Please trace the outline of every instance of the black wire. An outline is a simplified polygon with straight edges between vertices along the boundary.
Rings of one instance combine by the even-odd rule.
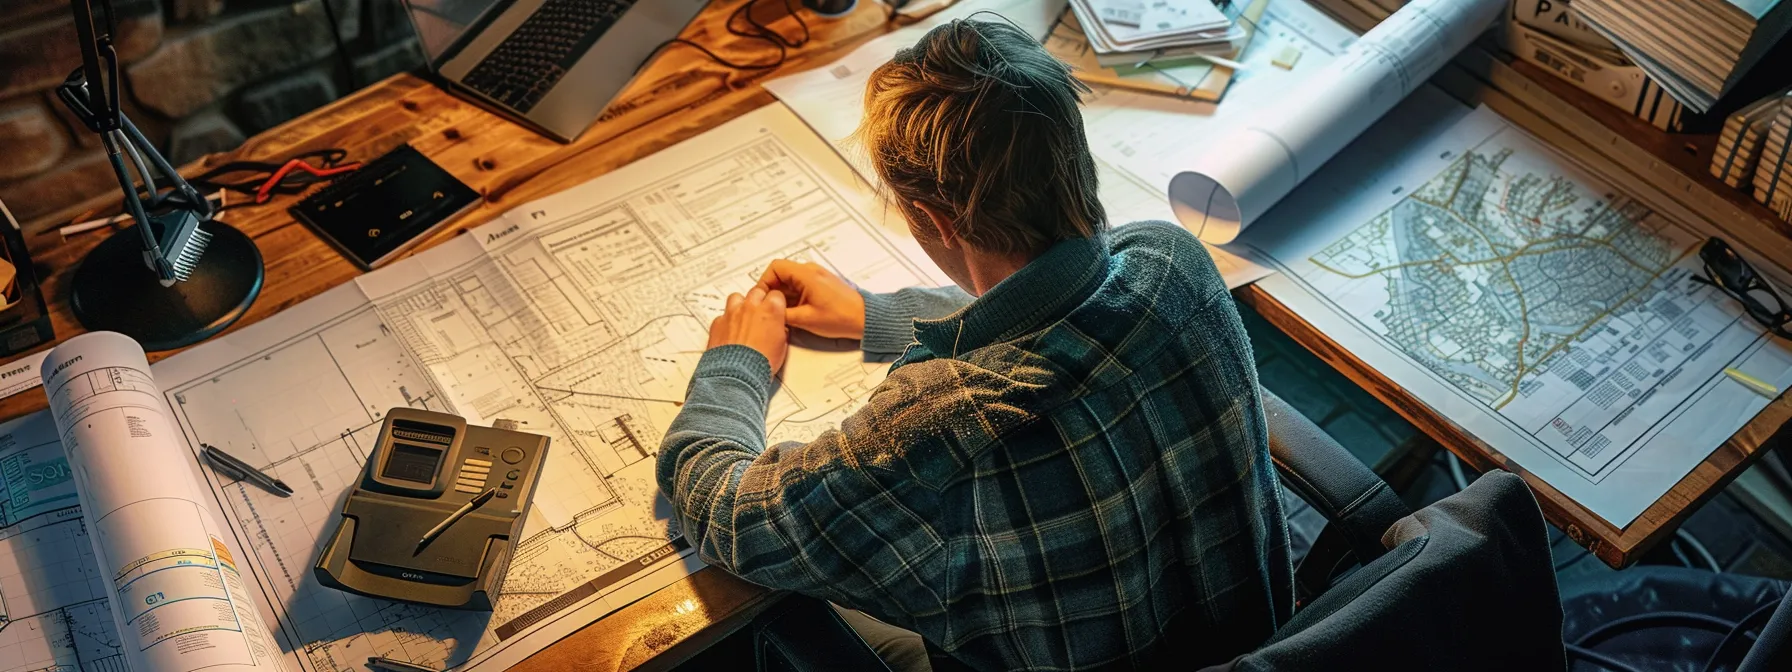
[[[1554,571],[1559,572],[1574,564],[1587,556],[1591,552],[1587,549],[1582,547],[1575,553],[1565,560],[1558,562],[1554,565]]]
[[[341,35],[340,25],[329,0],[320,0],[326,18],[330,25],[333,39],[336,46],[339,62],[344,69],[344,74],[351,89],[359,89],[360,85],[353,66]]]
[[[1726,648],[1737,636],[1749,630],[1751,623],[1765,615],[1772,613],[1779,605],[1780,600],[1772,600],[1758,607],[1735,625],[1718,644],[1702,668],[1706,672],[1711,672]]]
[[[1681,625],[1705,629],[1715,633],[1726,633],[1738,626],[1737,622],[1702,613],[1679,611],[1664,611],[1630,615],[1601,625],[1578,638],[1573,644],[1591,647],[1610,637],[1643,629]]]
[[[758,71],[776,69],[786,62],[789,49],[799,48],[807,44],[812,37],[809,27],[791,0],[782,0],[790,17],[794,19],[801,29],[801,37],[793,40],[772,29],[755,18],[751,12],[760,0],[748,0],[728,16],[723,27],[731,34],[744,39],[765,41],[777,50],[777,57],[770,63],[738,63],[722,57],[704,45],[682,38],[669,39],[656,46],[637,67],[637,72],[662,51],[672,45],[680,44],[694,48],[716,63],[735,70]],[[744,17],[752,32],[735,27],[736,21]]]

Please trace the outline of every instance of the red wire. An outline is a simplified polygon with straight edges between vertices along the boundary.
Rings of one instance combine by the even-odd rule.
[[[361,166],[361,162],[352,162],[333,167],[320,169],[312,166],[301,159],[295,158],[290,160],[271,175],[256,192],[255,203],[264,203],[271,199],[273,189],[297,168],[318,177],[328,177],[356,170]]]

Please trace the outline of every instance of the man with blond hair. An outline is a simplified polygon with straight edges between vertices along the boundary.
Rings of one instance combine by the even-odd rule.
[[[897,669],[929,669],[928,649],[975,668],[1059,670],[1175,664],[1179,669],[1223,662],[1262,643],[1292,613],[1292,569],[1251,351],[1235,307],[1206,250],[1191,235],[1166,222],[1138,222],[1109,231],[1078,107],[1084,88],[1036,40],[1007,24],[962,19],[934,29],[871,75],[860,136],[888,196],[900,207],[922,247],[957,287],[863,293],[819,266],[778,260],[748,293],[730,296],[659,455],[658,477],[685,535],[705,561],[763,585],[829,599]],[[897,356],[887,379],[852,418],[807,445],[766,446],[764,418],[791,328],[860,341],[867,355]]]

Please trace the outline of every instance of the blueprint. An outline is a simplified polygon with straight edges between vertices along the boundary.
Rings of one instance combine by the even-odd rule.
[[[1792,352],[1715,289],[1691,279],[1702,271],[1695,251],[1705,236],[1688,223],[1672,221],[1616,191],[1597,175],[1541,144],[1485,109],[1471,110],[1426,87],[1353,146],[1349,169],[1323,170],[1239,240],[1275,259],[1284,273],[1261,286],[1355,355],[1513,461],[1620,528],[1626,526],[1770,401],[1723,374],[1728,366],[1780,387],[1792,386]]]
[[[155,366],[155,375],[196,457],[201,442],[228,451],[295,487],[288,499],[205,472],[224,518],[247,556],[268,617],[302,671],[360,670],[368,655],[386,656],[441,669],[504,669],[603,615],[701,567],[678,534],[654,479],[655,456],[727,294],[748,290],[771,259],[785,257],[825,264],[860,286],[881,290],[943,283],[921,253],[833,152],[785,108],[774,104],[574,189],[520,207],[483,227]],[[310,569],[389,407],[452,411],[477,424],[506,418],[552,439],[546,467],[509,572],[492,613],[439,610],[350,595],[320,586]],[[810,439],[850,414],[883,376],[886,364],[866,361],[854,344],[799,337],[772,402],[768,428],[772,442]]]
[[[105,575],[97,561],[78,502],[73,476],[49,413],[40,413],[0,425],[0,672],[123,672],[127,665],[108,602]]]

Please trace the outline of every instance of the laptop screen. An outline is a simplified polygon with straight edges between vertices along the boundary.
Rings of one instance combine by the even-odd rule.
[[[404,0],[407,12],[418,33],[423,50],[431,66],[439,65],[444,57],[462,36],[478,23],[482,15],[506,4],[506,0]]]

